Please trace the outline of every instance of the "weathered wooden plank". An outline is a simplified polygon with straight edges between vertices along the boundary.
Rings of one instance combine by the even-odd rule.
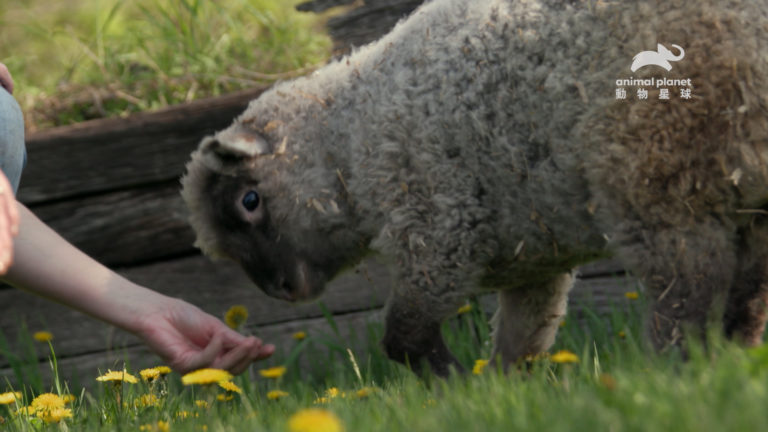
[[[229,262],[212,263],[201,255],[187,258],[129,269],[120,272],[129,279],[171,296],[182,298],[221,318],[227,309],[234,304],[246,305],[250,313],[249,323],[258,326],[322,316],[322,307],[316,302],[293,304],[266,296],[248,279],[240,268]],[[0,331],[14,341],[20,321],[26,322],[31,331],[46,329],[54,332],[57,354],[65,357],[86,353],[113,349],[137,343],[137,339],[128,333],[111,327],[68,308],[15,289],[0,289]],[[388,268],[374,260],[368,260],[331,282],[321,300],[331,313],[346,313],[383,306],[389,292],[390,280]],[[0,368],[7,364],[0,358]]]
[[[397,22],[409,14],[421,4],[424,0],[367,0],[365,4],[342,15],[329,19],[327,26],[334,43],[334,51],[339,52],[347,52],[353,47],[359,47],[375,40],[388,33]]]
[[[315,318],[257,327],[251,326],[245,329],[250,332],[256,331],[263,340],[275,344],[279,350],[272,359],[254,364],[253,369],[265,368],[285,358],[287,353],[298,343],[291,336],[299,330],[306,332],[310,340],[317,339],[312,343],[316,353],[328,353],[328,348],[323,344],[328,340],[351,349],[358,354],[360,358],[364,358],[364,349],[368,347],[369,341],[364,337],[367,323],[380,322],[378,309],[338,315],[333,318],[339,332],[335,334],[327,320],[323,318]],[[163,364],[161,359],[143,345],[135,343],[121,348],[103,352],[85,353],[64,358],[57,352],[60,379],[71,384],[79,383],[87,388],[92,388],[98,384],[94,379],[99,373],[108,370],[120,370],[127,364],[130,370],[134,371]],[[36,368],[46,386],[51,385],[53,375],[47,361],[41,361]],[[16,384],[16,378],[12,369],[5,365],[0,367],[0,381]],[[316,367],[324,362],[328,362],[328,356],[315,356],[311,358],[300,359],[300,364]]]
[[[623,276],[627,272],[622,263],[616,259],[607,259],[605,260],[595,261],[578,268],[578,272],[581,278],[585,279],[598,276],[608,276],[612,275],[617,276]]]
[[[34,133],[27,137],[28,164],[24,172],[18,196],[21,201],[27,204],[130,187],[179,177],[191,151],[195,149],[202,137],[229,125],[263,89],[252,89],[215,98],[204,99],[156,111],[136,114],[128,117],[96,120]]]
[[[179,193],[179,185],[176,180],[155,187],[138,188],[40,205],[31,208],[35,214],[70,242],[97,260],[110,266],[129,266],[182,255],[195,254],[196,250],[193,246],[195,236],[187,221],[187,209]]]

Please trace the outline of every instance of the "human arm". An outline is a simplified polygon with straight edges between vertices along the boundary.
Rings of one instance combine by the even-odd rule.
[[[268,357],[275,350],[273,345],[262,345],[260,340],[254,337],[246,337],[225,326],[220,320],[181,300],[169,297],[131,282],[94,260],[73,246],[47,226],[22,204],[17,203],[20,222],[19,231],[14,244],[14,261],[3,279],[13,285],[64,304],[137,335],[175,369],[184,372],[203,367],[216,367],[240,374],[253,361]]]

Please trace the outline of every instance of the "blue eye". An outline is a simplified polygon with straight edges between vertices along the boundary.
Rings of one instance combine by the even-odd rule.
[[[242,200],[242,204],[244,208],[250,212],[255,210],[259,206],[260,200],[258,193],[252,190],[247,192],[244,196]]]

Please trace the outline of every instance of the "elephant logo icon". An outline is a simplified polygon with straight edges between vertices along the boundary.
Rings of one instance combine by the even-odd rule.
[[[663,68],[669,72],[672,68],[671,61],[678,61],[684,58],[685,53],[682,47],[678,45],[672,44],[679,52],[679,55],[674,55],[671,51],[661,44],[657,44],[657,51],[643,51],[634,56],[630,71],[634,72],[643,67],[650,65],[655,65]]]

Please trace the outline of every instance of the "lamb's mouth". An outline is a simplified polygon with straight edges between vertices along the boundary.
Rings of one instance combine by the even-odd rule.
[[[310,300],[318,297],[324,287],[325,277],[313,269],[306,261],[300,259],[296,261],[294,268],[279,272],[275,277],[270,280],[265,280],[259,275],[248,272],[252,280],[269,296],[280,299],[293,302]]]

